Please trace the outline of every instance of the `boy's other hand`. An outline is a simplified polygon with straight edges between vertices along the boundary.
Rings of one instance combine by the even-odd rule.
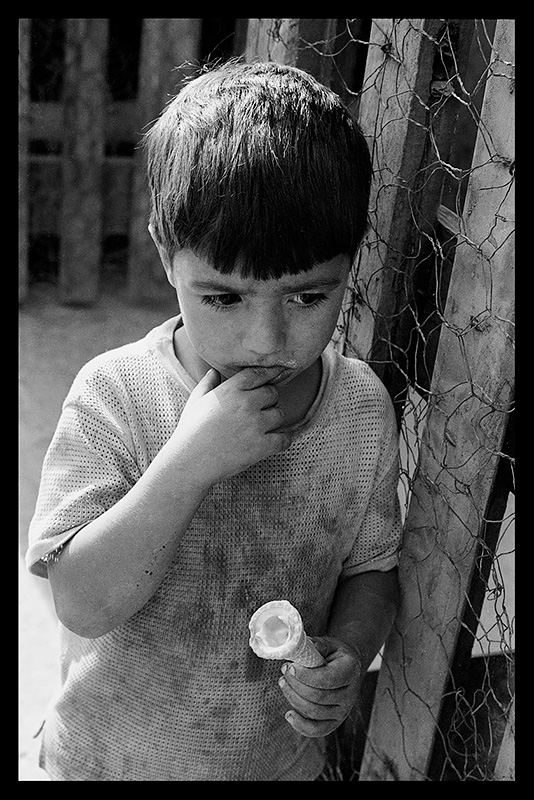
[[[222,382],[217,371],[211,368],[193,390],[187,402],[171,441],[189,456],[188,462],[201,481],[210,486],[223,479],[240,472],[258,461],[287,449],[291,443],[290,434],[280,429],[284,421],[284,414],[278,404],[278,390],[271,383],[284,369],[279,367],[268,368],[248,367]]]
[[[332,733],[347,717],[358,699],[363,676],[359,659],[355,651],[347,645],[339,640],[329,637],[313,638],[314,643],[327,662],[319,667],[308,668],[287,662],[282,666],[283,676],[279,682],[282,692],[293,708],[285,714],[287,720],[295,730],[305,736],[312,738],[322,737]]]

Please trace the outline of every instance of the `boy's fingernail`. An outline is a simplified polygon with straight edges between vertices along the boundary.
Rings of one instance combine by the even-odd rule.
[[[295,676],[296,673],[295,668],[293,665],[291,665],[288,670],[289,674],[293,676]]]
[[[281,668],[282,675],[283,673],[284,675],[288,668],[288,664],[286,663],[284,663]]]
[[[286,720],[290,723],[293,718],[292,713],[289,711],[284,715]]]

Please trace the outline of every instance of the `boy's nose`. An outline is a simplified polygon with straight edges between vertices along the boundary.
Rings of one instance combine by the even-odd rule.
[[[282,352],[285,344],[285,324],[282,312],[276,308],[271,310],[256,312],[249,321],[247,329],[243,332],[242,345],[248,351],[262,357]]]

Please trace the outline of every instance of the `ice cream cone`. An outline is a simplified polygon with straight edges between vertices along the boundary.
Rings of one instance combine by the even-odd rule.
[[[302,620],[298,611],[286,600],[268,602],[259,608],[252,616],[249,622],[250,637],[249,644],[253,651],[260,657],[265,659],[290,660],[307,667],[315,667],[324,664],[324,659],[304,630]]]

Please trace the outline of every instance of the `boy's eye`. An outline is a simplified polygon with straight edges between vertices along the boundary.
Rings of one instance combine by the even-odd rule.
[[[221,293],[214,295],[206,295],[201,298],[201,302],[206,305],[210,306],[217,310],[221,310],[228,309],[235,306],[243,300],[240,295],[232,293]],[[327,299],[327,295],[320,293],[310,293],[299,293],[291,296],[291,302],[302,308],[312,308],[316,307]]]
[[[324,294],[320,293],[301,293],[294,295],[293,300],[297,305],[308,308],[314,307],[325,301],[328,297]]]
[[[241,301],[241,297],[236,294],[229,294],[209,295],[202,297],[202,303],[213,307],[217,309],[222,309],[231,307]]]

